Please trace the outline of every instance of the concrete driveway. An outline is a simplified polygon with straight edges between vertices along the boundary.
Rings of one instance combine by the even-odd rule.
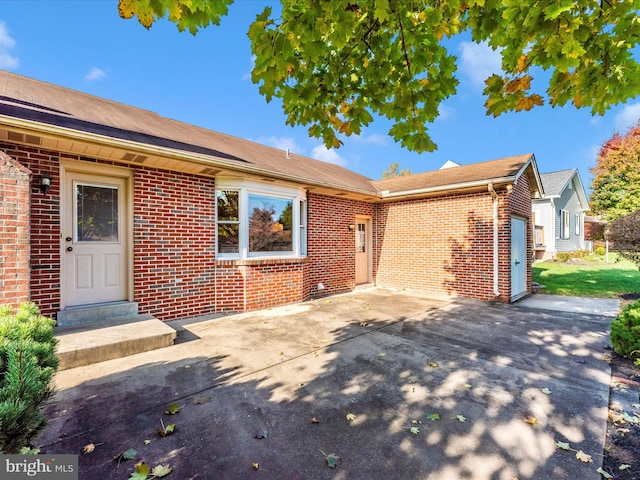
[[[610,370],[603,358],[610,318],[580,313],[560,312],[464,300],[445,301],[404,293],[373,289],[269,310],[197,322],[183,326],[176,346],[61,372],[56,377],[59,391],[45,410],[50,423],[36,443],[44,453],[80,453],[80,479],[127,479],[140,459],[149,465],[170,464],[174,479],[501,479],[599,479],[606,425]],[[112,460],[130,447],[137,450],[136,460]],[[163,438],[157,433],[162,424],[176,423],[175,432]],[[341,458],[336,468],[329,468],[324,454]],[[592,456],[591,464],[576,459],[576,450]],[[173,416],[163,412],[174,401],[181,410]],[[556,441],[568,442],[575,452],[556,448]],[[82,455],[83,446],[95,443],[95,451]]]

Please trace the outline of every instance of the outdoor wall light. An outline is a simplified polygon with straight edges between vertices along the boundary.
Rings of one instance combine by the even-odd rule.
[[[41,175],[40,179],[39,188],[43,194],[46,194],[49,189],[50,189],[51,185],[52,178],[49,174],[45,173]]]
[[[355,229],[355,225],[354,223],[350,223],[348,226],[348,230],[351,231],[353,231]]]

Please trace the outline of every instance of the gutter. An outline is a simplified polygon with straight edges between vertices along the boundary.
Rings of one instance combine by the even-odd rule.
[[[457,184],[450,184],[411,190],[407,190],[392,192],[385,190],[380,192],[381,199],[391,199],[401,197],[416,196],[431,193],[435,193],[460,189],[468,189],[489,186],[489,192],[493,191],[492,184],[505,184],[514,183],[517,178],[513,176],[490,179],[485,179],[476,181],[459,183]]]
[[[488,190],[491,194],[493,198],[493,284],[494,294],[496,297],[500,297],[499,284],[498,286],[499,262],[498,264],[499,256],[499,213],[498,196],[493,187],[493,183],[488,183]]]

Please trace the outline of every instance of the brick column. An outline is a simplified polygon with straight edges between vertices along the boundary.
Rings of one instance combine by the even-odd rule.
[[[0,305],[10,305],[14,307],[23,302],[29,300],[30,218],[30,183],[31,171],[0,150],[0,301]]]

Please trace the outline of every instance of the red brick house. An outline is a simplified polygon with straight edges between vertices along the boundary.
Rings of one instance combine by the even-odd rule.
[[[61,319],[64,313],[86,305],[136,303],[140,311],[166,321],[220,312],[241,312],[295,302],[317,296],[351,291],[361,284],[420,290],[431,294],[510,302],[530,293],[532,250],[531,200],[540,196],[541,187],[535,159],[529,154],[382,181],[373,181],[347,169],[161,117],[156,114],[0,70],[0,180],[2,244],[0,274],[1,304],[16,304],[31,298],[46,315]]]

